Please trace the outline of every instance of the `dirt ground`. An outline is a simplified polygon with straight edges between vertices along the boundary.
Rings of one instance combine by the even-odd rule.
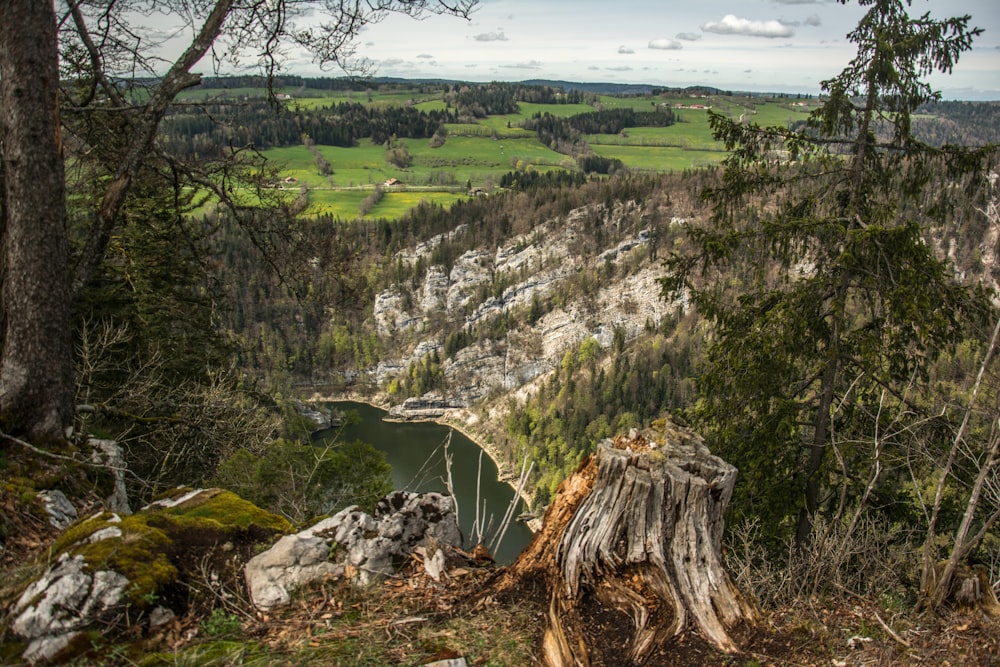
[[[463,656],[470,665],[540,665],[540,646],[549,595],[540,584],[513,598],[498,600],[482,594],[501,571],[486,559],[454,559],[443,582],[430,581],[416,557],[384,583],[360,591],[342,581],[332,581],[303,593],[288,607],[267,615],[255,612],[237,590],[217,606],[236,621],[235,635],[212,636],[205,618],[192,615],[179,618],[152,634],[135,627],[125,664],[134,664],[138,657],[161,653],[180,665],[179,657],[223,639],[243,648],[240,660],[223,664],[256,664],[421,665],[437,660]],[[885,610],[874,600],[847,595],[799,602],[786,608],[764,610],[760,624],[733,631],[740,653],[722,654],[694,633],[683,633],[658,647],[643,667],[684,665],[797,666],[836,667],[929,665],[958,667],[1000,665],[1000,621],[977,612],[917,615],[910,609]],[[0,609],[10,609],[29,576],[43,571],[46,549],[57,534],[39,514],[25,509],[15,495],[0,493],[3,545],[0,555]],[[628,636],[628,616],[612,613],[593,620],[588,636],[607,638],[592,654],[592,667],[623,667],[620,637]]]

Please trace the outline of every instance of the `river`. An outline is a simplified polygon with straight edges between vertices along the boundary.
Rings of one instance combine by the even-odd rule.
[[[446,491],[446,470],[443,453],[443,444],[451,431],[449,450],[452,456],[452,480],[459,511],[459,523],[468,544],[475,520],[477,473],[481,448],[460,432],[439,424],[428,422],[384,422],[385,411],[363,403],[338,402],[327,405],[338,411],[355,411],[361,418],[360,423],[345,427],[342,437],[348,441],[358,439],[369,443],[386,454],[392,469],[393,488],[414,491]],[[494,533],[499,527],[515,492],[509,485],[499,481],[497,466],[483,451],[481,477],[479,483],[479,513],[486,516],[484,524],[489,525],[492,516],[492,528],[483,531],[485,543],[490,544]],[[494,557],[498,563],[509,564],[531,540],[533,534],[524,524],[512,520]],[[513,516],[527,510],[519,499]],[[321,431],[317,438],[330,437],[333,431]]]

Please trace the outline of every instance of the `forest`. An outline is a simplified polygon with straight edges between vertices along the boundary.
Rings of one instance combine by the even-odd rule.
[[[997,173],[1000,103],[944,101],[922,81],[927,69],[948,70],[978,35],[965,17],[916,27],[899,3],[885,1],[851,38],[871,54],[824,83],[824,94],[793,107],[787,98],[706,91],[696,109],[674,88],[615,95],[548,84],[384,81],[289,76],[199,77],[190,72],[209,45],[190,50],[164,77],[111,78],[81,14],[36,45],[55,82],[48,88],[0,55],[5,133],[3,160],[2,356],[0,360],[0,533],[5,572],[27,554],[46,560],[36,492],[59,487],[97,511],[121,481],[134,508],[177,486],[226,488],[295,526],[355,504],[370,507],[390,489],[386,460],[361,441],[314,448],[304,401],[348,397],[388,406],[433,392],[471,406],[451,420],[478,439],[508,474],[532,463],[524,491],[537,518],[557,501],[562,483],[609,439],[667,420],[698,432],[712,452],[740,470],[722,538],[732,576],[766,610],[791,610],[821,600],[862,600],[887,629],[883,645],[920,660],[899,637],[914,617],[941,619],[970,608],[989,638],[1000,578],[1000,406]],[[253,15],[235,33],[265,49],[275,37]],[[95,464],[90,449],[107,440],[121,446],[121,464]],[[350,203],[336,214],[314,208],[327,195]],[[0,587],[5,603],[20,594],[18,580]],[[904,54],[884,53],[889,36],[908,47]],[[26,20],[0,8],[0,34],[6,21]],[[223,613],[239,614],[238,602],[219,601]],[[150,600],[136,600],[134,611],[145,619]]]

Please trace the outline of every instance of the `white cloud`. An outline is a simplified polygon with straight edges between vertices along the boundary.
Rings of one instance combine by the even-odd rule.
[[[698,33],[688,32],[677,33],[676,37],[678,40],[689,41],[696,41],[702,39],[702,35]]]
[[[796,33],[792,27],[777,20],[760,21],[737,17],[732,14],[727,14],[721,21],[704,23],[701,27],[702,31],[728,35],[740,35],[771,38],[792,37]]]
[[[634,54],[635,52],[634,50],[626,46],[622,45],[618,49],[617,53],[622,54]]]
[[[674,50],[681,49],[682,47],[681,43],[675,40],[667,38],[653,39],[648,44],[648,48],[660,50]]]
[[[816,27],[821,25],[822,21],[819,15],[813,14],[806,18],[804,22],[805,25],[812,26]]]
[[[433,56],[429,54],[420,54],[416,56],[419,59],[433,59]]]
[[[605,69],[609,71],[625,72],[632,71],[632,68],[628,66],[618,66],[614,67],[606,67]]]
[[[517,63],[505,65],[500,65],[497,67],[508,69],[541,69],[542,63],[536,60],[532,60],[527,62]]]
[[[501,30],[500,32],[494,32],[482,33],[474,36],[473,39],[477,41],[485,42],[504,41],[508,41],[508,39]]]

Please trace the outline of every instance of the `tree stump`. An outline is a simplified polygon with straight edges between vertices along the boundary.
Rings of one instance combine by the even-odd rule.
[[[754,623],[759,616],[756,607],[739,593],[723,567],[721,545],[724,511],[731,496],[737,473],[735,468],[710,453],[699,436],[668,421],[659,421],[648,431],[601,442],[598,452],[563,482],[536,538],[493,586],[494,592],[510,591],[541,582],[550,594],[542,651],[549,667],[640,664],[668,640],[694,627],[704,639],[727,653],[738,650],[729,630],[742,623]]]

